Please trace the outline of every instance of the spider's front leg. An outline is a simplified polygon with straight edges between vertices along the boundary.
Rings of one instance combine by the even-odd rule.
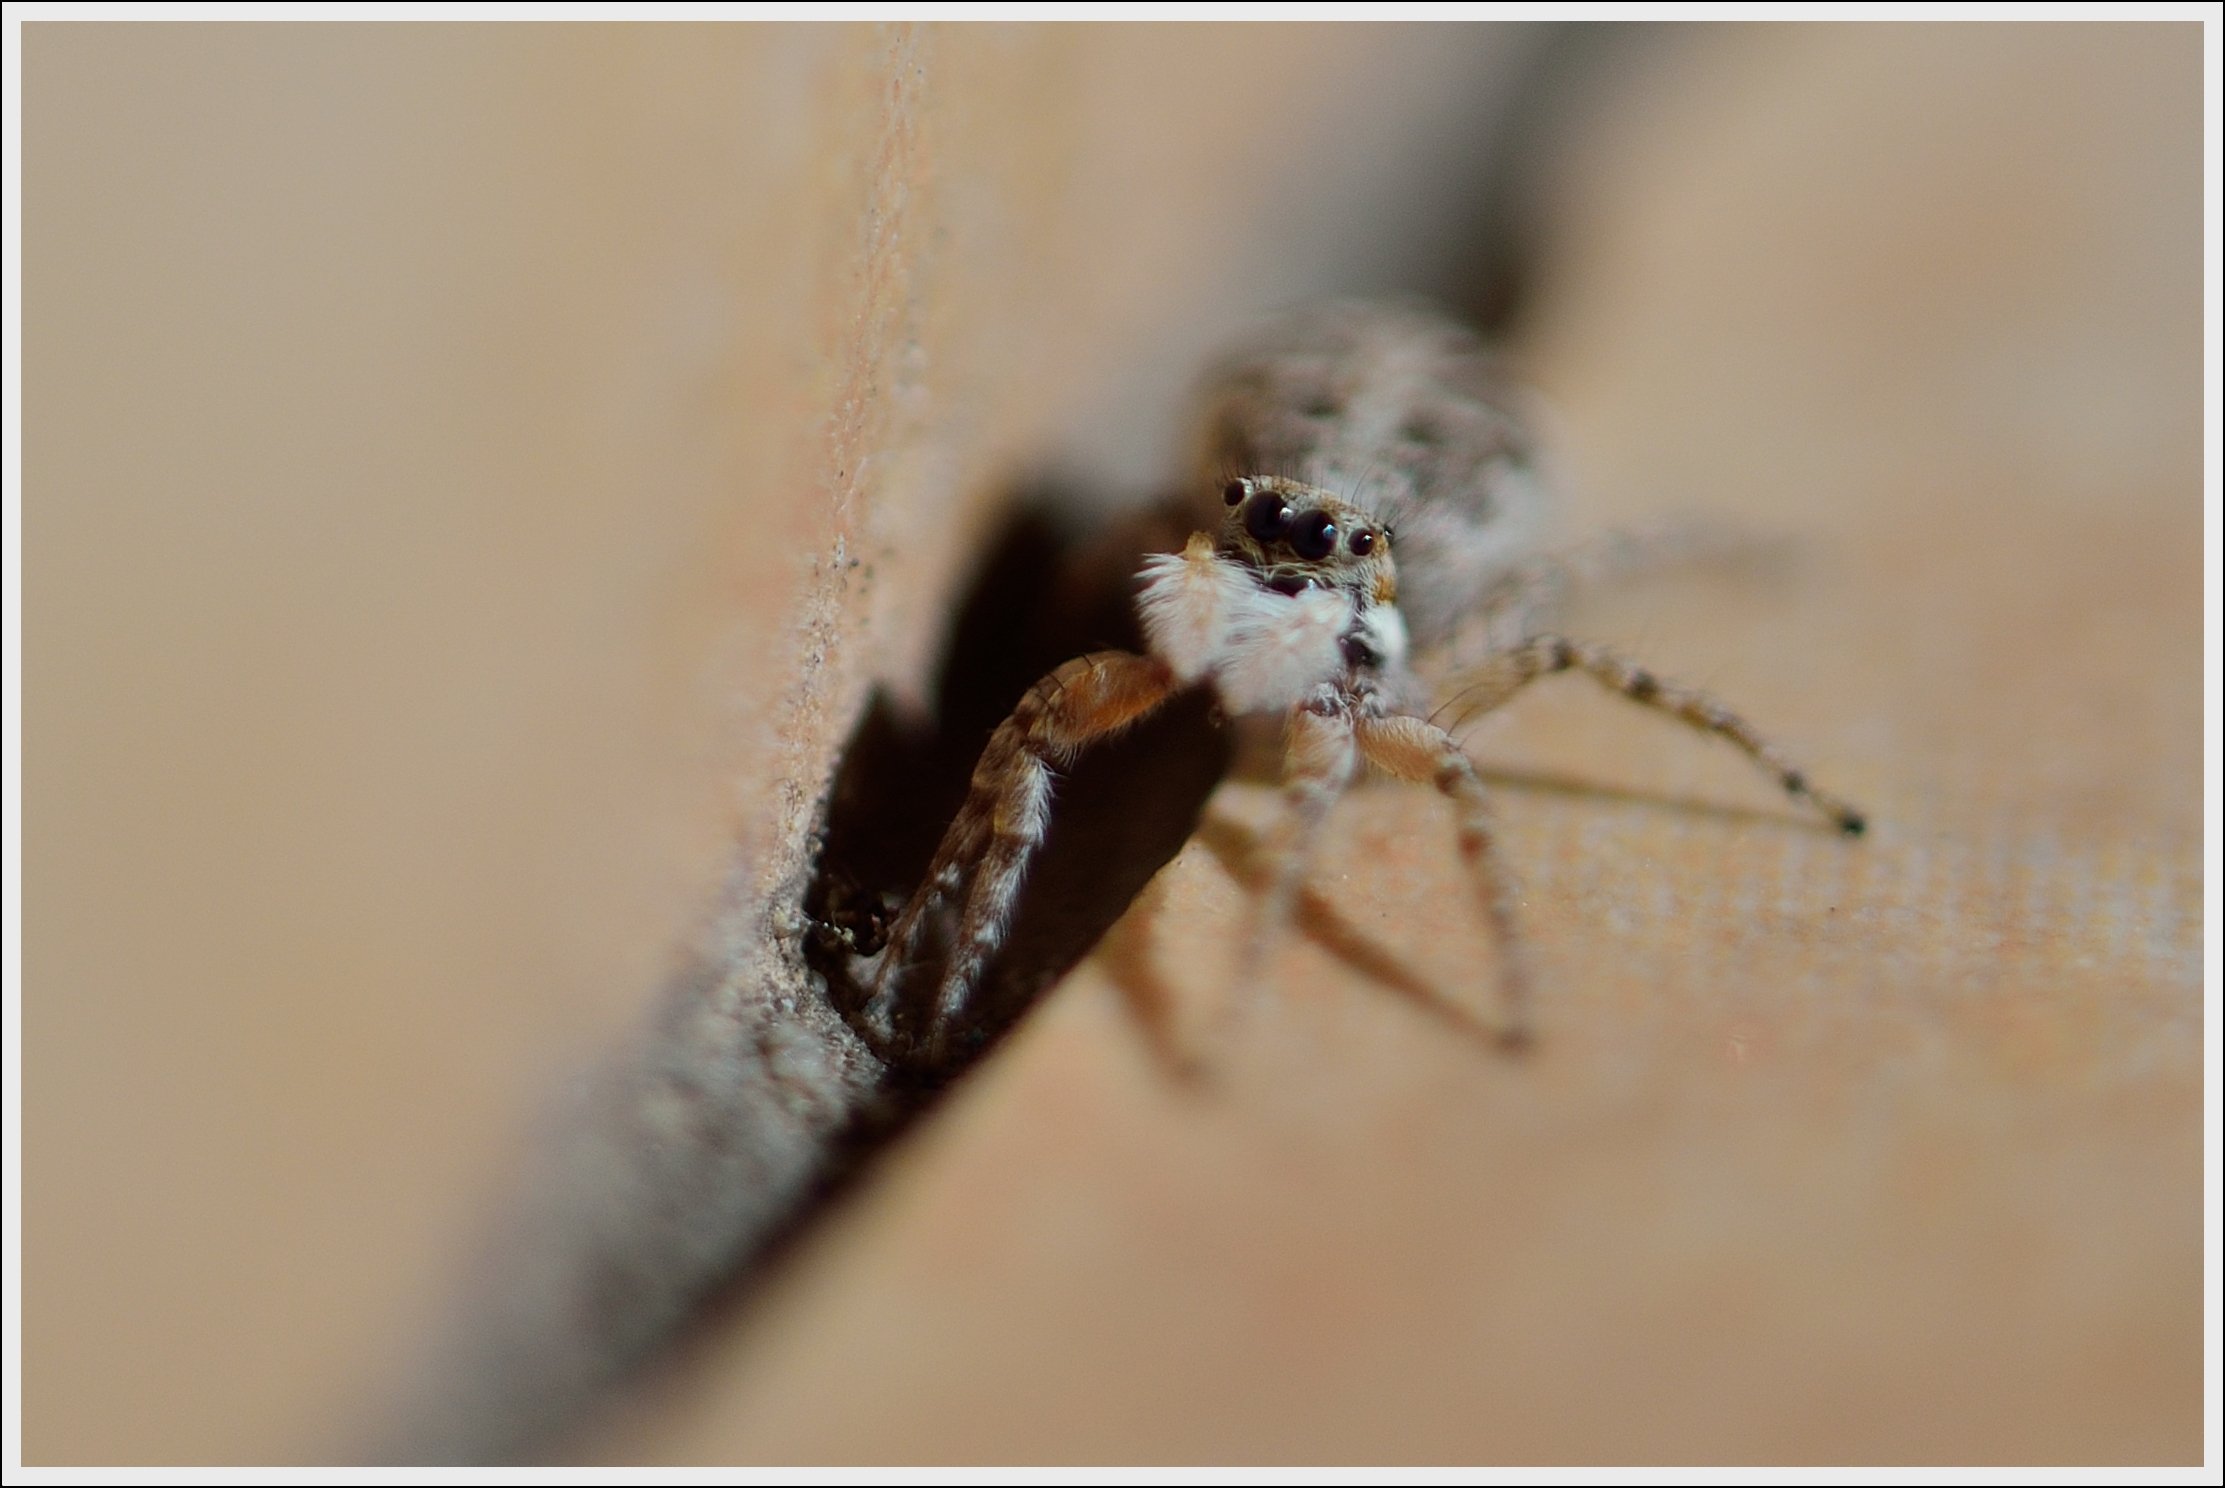
[[[1212,1044],[1225,1047],[1233,1040],[1235,1026],[1249,1008],[1268,946],[1285,922],[1326,818],[1353,778],[1357,766],[1354,711],[1350,695],[1325,686],[1291,711],[1286,730],[1284,770],[1284,807],[1261,853],[1272,876],[1255,903],[1251,925],[1240,952],[1232,999],[1225,1007]]]
[[[1485,790],[1468,756],[1446,731],[1418,717],[1398,715],[1360,719],[1357,730],[1358,745],[1369,762],[1389,774],[1411,782],[1432,784],[1452,801],[1458,813],[1458,845],[1501,957],[1499,980],[1503,1016],[1500,1038],[1509,1048],[1527,1044],[1529,1036],[1529,974],[1515,923],[1513,887],[1497,858]]]
[[[874,972],[862,1021],[886,1052],[933,1066],[950,1056],[949,1040],[1008,930],[1020,883],[1048,831],[1052,775],[1086,747],[1139,721],[1165,703],[1181,685],[1172,670],[1154,658],[1116,651],[1096,653],[1066,663],[1034,685],[993,735],[972,776],[968,798],[940,844],[924,881],[898,916]],[[958,926],[929,998],[915,998],[908,987],[938,911],[962,894]]]

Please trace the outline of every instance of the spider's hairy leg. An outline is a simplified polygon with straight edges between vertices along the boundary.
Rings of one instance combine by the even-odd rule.
[[[1577,584],[1576,570],[1565,555],[1547,553],[1510,566],[1449,630],[1420,649],[1414,659],[1415,670],[1435,683],[1450,678],[1474,680],[1467,675],[1491,668],[1492,664],[1536,633],[1565,605]]]
[[[1268,946],[1285,921],[1328,812],[1353,778],[1357,765],[1354,721],[1349,701],[1339,694],[1310,698],[1291,711],[1286,728],[1283,810],[1261,851],[1271,876],[1255,903],[1251,925],[1241,949],[1232,1001],[1225,1006],[1214,1043],[1226,1045],[1247,1008]]]
[[[992,736],[972,776],[968,798],[938,848],[925,880],[896,920],[875,975],[866,1017],[876,1027],[891,1028],[906,974],[931,923],[932,910],[964,891],[958,930],[928,1010],[925,1053],[932,1062],[944,1057],[947,1037],[1004,939],[1022,878],[1048,830],[1052,774],[1087,746],[1132,725],[1164,704],[1180,685],[1171,671],[1157,659],[1109,650],[1069,661],[1035,684]]]
[[[1866,829],[1866,816],[1854,806],[1814,787],[1804,771],[1767,740],[1754,727],[1707,693],[1665,679],[1604,646],[1553,635],[1536,636],[1496,658],[1482,669],[1481,693],[1468,716],[1495,709],[1522,687],[1541,676],[1577,669],[1631,700],[1669,713],[1697,729],[1726,739],[1756,761],[1793,798],[1804,799],[1847,835],[1859,835]]]
[[[1765,570],[1783,561],[1785,545],[1777,539],[1705,517],[1684,517],[1611,530],[1516,563],[1501,575],[1449,633],[1435,640],[1416,664],[1433,677],[1458,676],[1546,629],[1571,600],[1587,593],[1603,592],[1674,570],[1707,568]]]
[[[1357,727],[1358,746],[1370,763],[1401,780],[1432,784],[1452,801],[1458,814],[1458,845],[1501,955],[1499,983],[1503,1014],[1501,1041],[1513,1048],[1527,1043],[1529,1035],[1529,975],[1515,923],[1513,890],[1496,854],[1487,794],[1467,755],[1446,731],[1418,717],[1396,715],[1361,719]]]

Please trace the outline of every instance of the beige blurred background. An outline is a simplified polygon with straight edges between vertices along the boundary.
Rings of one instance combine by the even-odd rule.
[[[2200,29],[2191,26],[1704,29],[1627,38],[1572,72],[1525,180],[1542,228],[1515,349],[1558,406],[1577,527],[1701,506],[1798,539],[1795,581],[1651,586],[1593,607],[1578,628],[1729,697],[1875,814],[1862,844],[1814,832],[1722,753],[1569,682],[1480,731],[1543,985],[1537,1058],[1495,1058],[1445,1008],[1485,1008],[1484,947],[1427,793],[1369,787],[1337,815],[1311,915],[1218,1095],[1169,1082],[1148,1019],[1200,1027],[1223,987],[1242,836],[1270,803],[1239,783],[1096,956],[789,1259],[761,1306],[728,1312],[570,1451],[650,1461],[2196,1461],[2200,1449]],[[680,944],[715,906],[791,892],[818,797],[873,679],[917,692],[953,593],[1014,478],[1059,459],[1120,490],[1167,471],[1182,383],[1225,328],[1276,299],[1403,283],[1458,294],[1472,203],[1551,37],[1482,28],[77,27],[25,27],[25,1454],[31,1463],[277,1461],[338,1455],[430,1327],[551,1089],[637,1022]]]

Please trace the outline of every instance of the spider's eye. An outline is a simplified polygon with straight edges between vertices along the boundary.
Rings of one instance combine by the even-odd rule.
[[[1339,534],[1335,521],[1327,512],[1317,510],[1308,513],[1296,523],[1290,538],[1291,546],[1300,558],[1312,561],[1322,560],[1335,550]]]
[[[1349,550],[1356,556],[1364,557],[1370,554],[1376,546],[1377,534],[1371,529],[1362,528],[1351,533],[1348,539]]]
[[[1224,501],[1227,506],[1233,507],[1241,503],[1248,491],[1248,484],[1242,480],[1232,480],[1224,488]]]
[[[1269,492],[1263,492],[1253,496],[1244,513],[1245,529],[1257,542],[1268,543],[1279,540],[1289,532],[1293,518],[1292,508],[1283,499]]]

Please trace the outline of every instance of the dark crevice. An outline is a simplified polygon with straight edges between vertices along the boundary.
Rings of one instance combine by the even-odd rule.
[[[1440,300],[1494,341],[1518,340],[1540,295],[1540,273],[1554,262],[1552,176],[1576,127],[1607,89],[1629,86],[1633,77],[1699,28],[1639,23],[1563,24],[1535,26],[1536,40],[1504,96],[1490,99],[1460,143],[1462,165],[1445,173],[1447,181],[1461,183],[1436,231],[1403,262],[1400,289]]]
[[[1077,509],[1071,492],[1043,483],[1018,492],[956,615],[935,679],[933,716],[907,719],[883,692],[875,694],[838,767],[826,816],[821,857],[803,908],[812,927],[806,956],[837,1007],[852,1014],[865,996],[852,977],[851,947],[871,947],[922,879],[943,833],[963,804],[971,774],[991,734],[1035,682],[1063,662],[1094,650],[1140,648],[1133,606],[1134,576],[1143,554],[1179,544],[1179,525],[1145,512],[1097,535],[1079,535],[1059,515]],[[1058,780],[1048,839],[1029,870],[1011,931],[973,1003],[967,1052],[911,1078],[940,1085],[997,1039],[1041,992],[1079,960],[1190,835],[1207,794],[1225,771],[1228,752],[1209,699],[1201,693],[1180,698],[1127,733],[1087,750]]]
[[[845,940],[871,939],[916,887],[966,792],[970,775],[991,733],[1034,682],[1065,660],[1090,651],[1141,645],[1132,605],[1135,572],[1144,553],[1178,545],[1184,530],[1156,512],[1144,512],[1098,532],[1083,533],[1063,514],[1090,509],[1064,487],[1044,482],[1018,491],[964,594],[937,664],[930,715],[908,717],[885,690],[874,693],[841,755],[825,809],[820,858],[805,896],[805,960],[835,1007],[849,1013],[863,1001]],[[717,1333],[868,1172],[876,1159],[1002,1038],[1033,1003],[1097,944],[1162,866],[1193,836],[1209,794],[1228,770],[1231,744],[1208,695],[1183,695],[1131,731],[1088,751],[1059,778],[1048,838],[1028,874],[1010,934],[980,990],[974,1038],[940,1067],[888,1069],[879,1098],[854,1115],[832,1145],[813,1190],[721,1282],[658,1368],[683,1370],[694,1342]]]
[[[666,990],[661,1021],[640,1048],[614,1055],[603,1099],[549,1145],[548,1168],[493,1251],[501,1260],[459,1326],[456,1354],[418,1372],[434,1403],[377,1460],[511,1460],[575,1447],[608,1389],[645,1366],[669,1382],[749,1304],[899,1137],[1112,927],[1161,866],[1196,832],[1206,799],[1230,766],[1230,735],[1198,694],[1084,755],[1059,782],[1049,837],[1025,885],[1011,934],[981,989],[981,1041],[932,1071],[881,1070],[822,1006],[798,1008],[790,980],[748,960],[691,964]],[[884,691],[871,697],[840,757],[823,814],[820,855],[803,900],[805,961],[833,1009],[858,1004],[845,942],[870,941],[918,884],[988,738],[1031,684],[1062,662],[1096,649],[1138,647],[1132,595],[1140,556],[1179,548],[1190,525],[1150,511],[1086,532],[1074,514],[1104,509],[1058,481],[1018,488],[950,623],[924,713],[909,713]],[[1509,99],[1494,100],[1446,150],[1443,189],[1383,226],[1373,258],[1379,276],[1343,274],[1317,291],[1427,293],[1460,308],[1488,332],[1518,331],[1537,282],[1550,151],[1611,61],[1643,51],[1652,32],[1620,27],[1552,27]],[[1185,1066],[1167,989],[1150,978],[1145,931],[1108,952],[1141,1033],[1174,1071]],[[1308,901],[1307,920],[1330,923],[1331,949],[1449,1021],[1470,1024],[1466,1011],[1435,1001],[1410,971]],[[1227,832],[1208,833],[1206,847],[1240,859],[1248,854]],[[672,1108],[703,1111],[679,1133],[661,1123]]]

